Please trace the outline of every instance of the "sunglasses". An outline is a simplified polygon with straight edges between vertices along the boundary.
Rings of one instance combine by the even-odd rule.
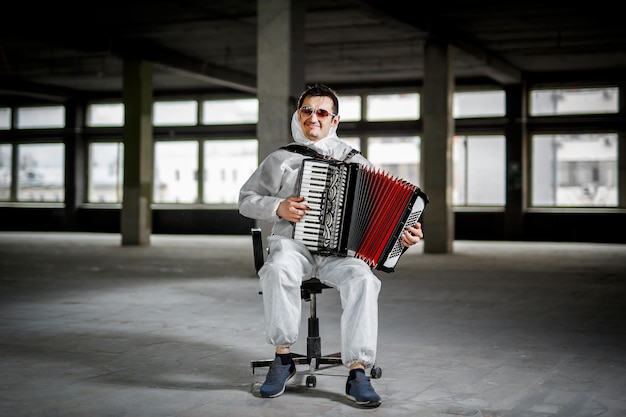
[[[305,117],[309,117],[313,115],[314,112],[318,118],[323,119],[329,116],[329,115],[333,117],[337,115],[338,114],[331,113],[328,111],[324,109],[314,109],[313,107],[309,106],[302,106],[299,110],[301,116]]]

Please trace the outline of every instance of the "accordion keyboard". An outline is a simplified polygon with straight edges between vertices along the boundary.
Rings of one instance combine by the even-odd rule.
[[[304,197],[304,203],[308,205],[310,209],[301,220],[295,224],[294,238],[302,243],[311,250],[320,253],[338,251],[345,202],[344,195],[346,191],[347,172],[348,168],[345,164],[334,164],[327,161],[319,161],[312,159],[308,159],[303,162],[302,169],[300,173],[301,179],[300,183],[299,196]]]

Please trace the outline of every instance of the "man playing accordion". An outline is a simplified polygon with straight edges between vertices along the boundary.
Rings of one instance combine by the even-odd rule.
[[[378,333],[378,298],[381,282],[367,263],[354,257],[324,256],[313,253],[303,244],[293,239],[294,224],[302,220],[309,208],[304,198],[296,195],[299,172],[306,155],[279,148],[266,157],[242,187],[239,196],[239,211],[245,217],[273,223],[272,232],[268,239],[269,252],[266,262],[258,272],[263,296],[267,342],[275,347],[275,358],[259,391],[262,397],[277,397],[284,392],[286,383],[295,375],[296,371],[289,348],[298,340],[301,316],[301,301],[300,286],[303,280],[316,276],[325,284],[339,290],[343,309],[341,319],[341,355],[343,364],[350,370],[345,390],[348,398],[365,407],[377,407],[382,403],[364,370],[375,365]],[[308,147],[320,154],[341,161],[349,161],[368,166],[373,166],[365,157],[338,138],[336,132],[340,120],[338,95],[326,85],[315,85],[306,89],[299,98],[297,110],[293,114],[291,125],[294,142]],[[418,222],[412,226],[407,226],[401,237],[402,244],[408,248],[423,239],[422,225]]]

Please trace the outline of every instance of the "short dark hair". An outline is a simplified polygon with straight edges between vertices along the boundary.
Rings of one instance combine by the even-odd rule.
[[[308,86],[306,90],[301,94],[298,100],[298,110],[302,105],[304,99],[309,96],[314,96],[329,97],[332,99],[334,107],[333,112],[338,115],[339,111],[339,102],[337,94],[334,90],[327,86],[323,84],[315,84],[311,86]]]

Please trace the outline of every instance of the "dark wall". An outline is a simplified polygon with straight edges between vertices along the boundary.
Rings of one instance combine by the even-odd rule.
[[[552,213],[528,212],[523,215],[522,236],[515,240],[534,241],[577,242],[619,243],[626,243],[626,215],[622,213]],[[504,224],[504,212],[456,212],[455,217],[455,240],[513,240],[506,236]]]
[[[63,208],[23,208],[5,207],[0,209],[0,231],[67,231],[113,233],[120,233],[120,209],[78,209],[74,216],[67,214]],[[249,234],[255,222],[240,215],[237,210],[210,210],[175,209],[171,210],[152,210],[152,233],[159,234]]]

